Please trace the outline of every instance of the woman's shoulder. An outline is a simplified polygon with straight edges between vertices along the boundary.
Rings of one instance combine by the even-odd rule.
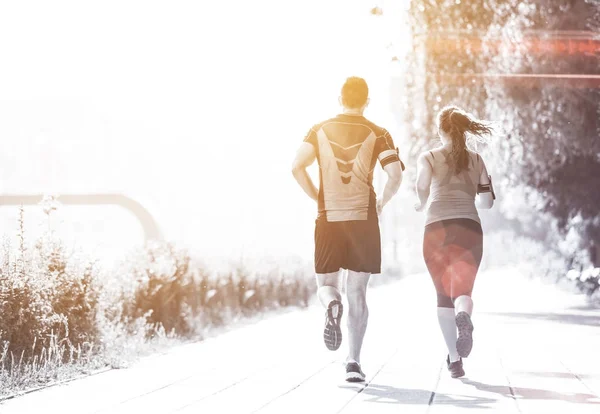
[[[469,152],[472,156],[481,160],[483,160],[483,156],[480,152],[472,150],[469,150]]]
[[[468,147],[467,152],[468,152],[470,156],[477,158],[481,158],[481,154],[478,152],[469,148]]]
[[[443,148],[444,147],[439,146],[439,147],[432,148],[428,150],[421,152],[420,156],[427,157],[427,156],[431,157],[432,155],[434,156],[441,152]]]
[[[468,151],[471,158],[474,164],[475,165],[479,168],[483,165],[485,164],[482,155],[476,151],[471,150],[469,149]]]
[[[427,150],[423,151],[418,155],[418,159],[421,160],[430,160],[435,158],[434,153],[435,153],[435,149],[431,149],[433,150]]]

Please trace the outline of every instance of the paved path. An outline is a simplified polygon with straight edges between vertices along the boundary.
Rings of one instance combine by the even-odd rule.
[[[537,413],[600,413],[600,311],[586,306],[583,296],[564,293],[552,286],[524,280],[512,270],[482,272],[478,279],[475,294],[475,344],[471,356],[465,360],[466,377],[459,380],[451,379],[444,365],[445,353],[436,318],[433,288],[426,275],[413,275],[393,284],[371,289],[369,293],[370,322],[363,350],[363,367],[367,377],[367,385],[350,385],[343,381],[345,344],[336,352],[327,351],[322,342],[323,311],[317,306],[276,316],[199,343],[179,347],[166,354],[145,359],[128,369],[111,371],[9,400],[0,405],[0,414],[43,413],[254,413],[429,413],[436,414],[462,412]]]

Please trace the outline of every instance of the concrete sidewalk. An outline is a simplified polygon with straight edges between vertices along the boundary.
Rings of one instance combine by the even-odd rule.
[[[145,359],[128,369],[111,371],[9,400],[0,405],[0,414],[33,413],[254,413],[452,413],[456,412],[545,413],[600,413],[600,311],[587,306],[583,296],[562,292],[553,286],[525,280],[512,270],[486,271],[479,276],[474,294],[474,350],[465,363],[466,378],[451,379],[445,367],[445,351],[435,312],[435,294],[428,275],[413,275],[393,284],[371,289],[369,293],[370,320],[363,350],[363,369],[367,375],[366,385],[345,384],[343,363],[347,342],[336,352],[327,351],[322,342],[323,311],[318,307],[282,314],[199,343],[176,348],[167,354]]]

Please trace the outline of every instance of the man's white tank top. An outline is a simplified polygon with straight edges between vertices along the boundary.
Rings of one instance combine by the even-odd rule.
[[[461,218],[471,219],[480,223],[479,215],[475,203],[475,198],[482,169],[482,160],[478,153],[469,151],[470,158],[468,170],[464,170],[458,174],[454,174],[447,161],[450,157],[450,148],[442,146],[441,150],[433,151],[426,153],[426,158],[433,170],[430,192],[430,203],[426,217],[426,225],[438,221]]]

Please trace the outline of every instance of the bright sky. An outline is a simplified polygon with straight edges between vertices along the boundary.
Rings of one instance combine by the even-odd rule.
[[[246,1],[160,1],[104,0],[100,2],[22,0],[0,4],[0,140],[3,152],[0,191],[11,193],[49,192],[53,193],[119,191],[135,197],[150,208],[169,239],[181,241],[201,251],[255,254],[297,254],[310,257],[316,208],[293,181],[289,168],[295,151],[310,126],[338,112],[337,95],[345,76],[358,75],[368,78],[372,92],[368,116],[376,122],[391,126],[387,85],[390,53],[386,46],[394,29],[368,13],[376,2],[362,0]]]

